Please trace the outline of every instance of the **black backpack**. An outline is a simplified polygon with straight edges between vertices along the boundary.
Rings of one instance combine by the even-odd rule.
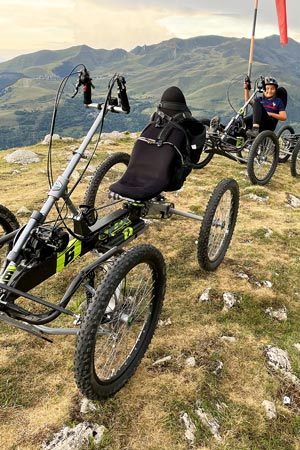
[[[134,145],[132,153],[127,170],[119,181],[110,186],[110,190],[123,196],[139,200],[147,200],[157,196],[163,191],[174,191],[181,188],[186,178],[191,171],[193,167],[199,160],[206,136],[206,130],[203,124],[191,116],[189,112],[180,113],[171,117],[160,111],[154,113],[149,124],[144,129]]]
[[[138,140],[145,140],[149,142],[147,137],[144,137],[151,128],[159,131],[158,134],[154,131],[153,135],[156,136],[150,143],[162,148],[169,145],[174,149],[174,157],[172,163],[172,171],[170,179],[167,185],[164,189],[166,191],[173,191],[181,188],[186,178],[191,171],[194,165],[198,162],[205,142],[206,134],[206,130],[204,125],[196,119],[192,117],[191,113],[187,111],[179,113],[171,117],[161,111],[154,113],[149,124],[145,127]],[[174,132],[176,130],[179,132]]]

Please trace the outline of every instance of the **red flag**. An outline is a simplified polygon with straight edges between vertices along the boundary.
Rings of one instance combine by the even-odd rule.
[[[277,12],[278,22],[280,37],[280,44],[284,45],[288,43],[287,26],[286,4],[286,0],[276,0],[276,8]]]

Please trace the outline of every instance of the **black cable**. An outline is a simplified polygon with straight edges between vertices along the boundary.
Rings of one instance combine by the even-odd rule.
[[[58,202],[55,202],[55,206],[58,214],[55,223],[61,222],[64,225],[65,229],[69,232],[71,236],[79,240],[84,240],[83,236],[76,235],[72,229],[66,224],[65,219],[67,217],[68,209],[66,202],[74,191],[82,179],[86,171],[90,164],[99,144],[102,131],[104,123],[104,118],[107,111],[107,107],[111,102],[111,94],[114,86],[117,80],[118,75],[114,73],[114,75],[110,80],[108,84],[108,91],[104,102],[102,108],[104,112],[99,127],[100,127],[99,132],[98,138],[94,146],[94,149],[87,162],[81,174],[78,179],[68,193],[66,193],[66,197],[63,204],[59,209]],[[57,92],[52,119],[49,145],[48,158],[48,164],[47,168],[48,178],[50,189],[53,184],[52,162],[51,158],[52,152],[52,137],[54,133],[55,122],[59,104],[60,100],[66,84],[72,75],[80,73],[81,72],[74,72],[81,66],[86,70],[84,65],[80,64],[73,69],[61,82]],[[62,213],[64,207],[66,207],[66,212],[63,218]]]
[[[50,130],[50,136],[48,148],[47,172],[49,186],[50,190],[54,182],[53,178],[52,165],[52,147],[53,137],[56,119],[59,104],[67,82],[71,76],[80,73],[78,70],[80,66],[81,67],[85,68],[84,64],[80,64],[75,66],[69,74],[63,78],[58,88],[55,100],[54,105],[51,123]]]

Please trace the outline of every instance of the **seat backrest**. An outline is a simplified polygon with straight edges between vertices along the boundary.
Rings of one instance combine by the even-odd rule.
[[[111,191],[125,197],[137,200],[148,200],[157,196],[163,191],[174,191],[181,188],[186,178],[192,169],[191,164],[197,163],[200,157],[201,152],[205,142],[206,133],[205,126],[200,122],[195,119],[189,118],[179,123],[174,123],[171,121],[161,123],[157,115],[144,129],[141,135],[135,143],[133,149],[127,169],[120,180],[110,186]]]
[[[150,123],[143,131],[139,139],[135,142],[128,166],[121,179],[114,183],[109,187],[111,191],[125,197],[137,200],[148,200],[159,195],[162,191],[171,190],[178,190],[181,186],[173,184],[173,180],[180,158],[175,148],[169,143],[165,143],[159,146],[154,143],[161,129]],[[168,140],[176,143],[178,149],[185,148],[185,135],[181,130],[174,128],[171,132]],[[187,176],[190,169],[183,175]],[[180,180],[182,185],[184,180]]]
[[[288,97],[287,90],[283,87],[278,87],[276,95],[279,98],[283,101],[285,108],[287,105]]]

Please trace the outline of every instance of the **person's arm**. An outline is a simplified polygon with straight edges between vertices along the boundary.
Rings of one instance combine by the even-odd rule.
[[[278,113],[268,112],[268,115],[271,117],[280,121],[284,121],[287,120],[287,116],[286,111],[281,111]]]
[[[244,96],[245,102],[249,100],[250,96],[249,84],[246,80],[244,83]],[[251,106],[254,103],[252,99],[250,102]]]

